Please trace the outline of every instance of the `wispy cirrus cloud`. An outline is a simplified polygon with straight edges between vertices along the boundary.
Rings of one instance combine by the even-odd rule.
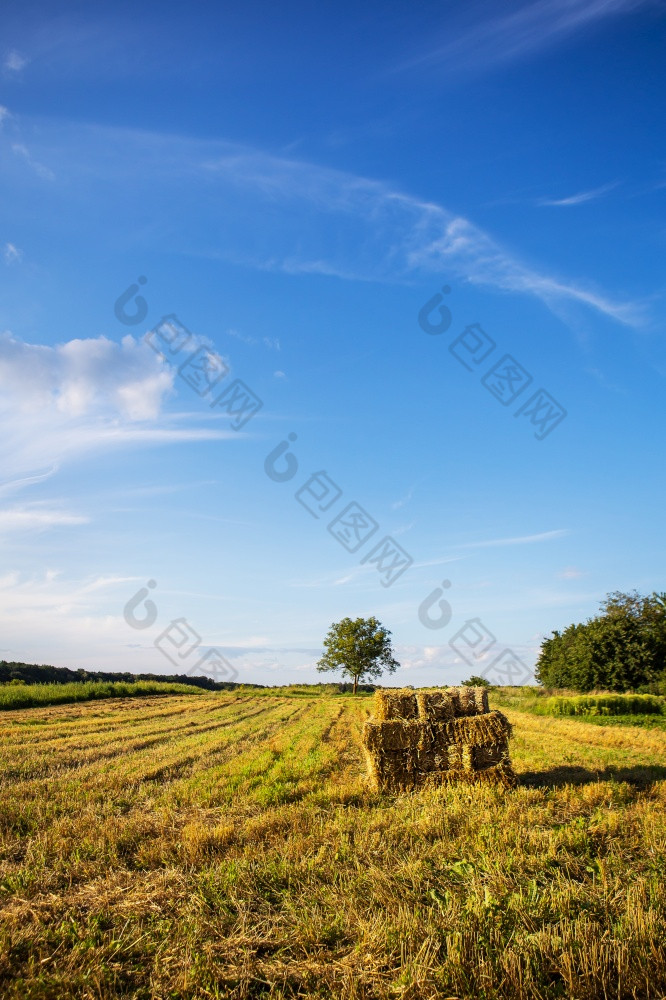
[[[38,472],[32,475],[10,480],[0,484],[0,497],[19,491],[29,486],[46,481],[58,471],[55,465],[45,470]]]
[[[642,303],[617,301],[588,282],[572,280],[529,264],[474,222],[440,204],[410,195],[385,182],[225,142],[104,127],[42,123],[31,131],[29,140],[40,160],[53,164],[58,177],[67,177],[68,198],[75,200],[82,189],[90,199],[99,187],[96,232],[102,224],[110,239],[127,240],[126,217],[120,234],[118,214],[106,209],[108,184],[124,183],[129,173],[135,179],[126,192],[127,212],[151,213],[160,223],[134,235],[154,248],[170,245],[185,255],[222,259],[247,267],[296,275],[322,275],[353,281],[407,282],[444,271],[460,281],[537,298],[558,315],[568,305],[582,306],[626,325],[639,325],[645,317]],[[209,215],[206,233],[195,224],[204,197]],[[85,213],[71,210],[76,201],[69,200],[64,225]],[[141,176],[135,177],[135,163],[142,162]],[[165,201],[171,206],[168,216],[160,210]]]
[[[551,540],[563,537],[569,534],[569,529],[558,529],[530,535],[496,539],[467,543],[457,546],[459,548],[481,548],[533,544]]]
[[[408,490],[407,493],[396,501],[391,504],[391,509],[396,510],[400,509],[406,505],[410,502],[414,494],[415,487],[411,486]]]
[[[593,287],[540,272],[523,263],[483,231],[465,218],[455,217],[447,221],[441,209],[441,233],[430,242],[424,241],[410,252],[410,259],[414,266],[429,267],[440,272],[445,265],[470,283],[536,296],[554,312],[559,313],[561,305],[573,303],[584,306],[628,326],[639,326],[644,319],[645,311],[642,303],[615,301]]]
[[[3,62],[3,67],[6,73],[11,74],[18,74],[27,65],[29,60],[16,50],[11,50],[6,55]]]
[[[559,579],[575,580],[584,577],[586,573],[575,567],[567,567],[557,574]]]
[[[69,526],[87,524],[90,519],[86,516],[72,513],[72,512],[41,503],[31,503],[26,505],[0,510],[0,533],[22,531],[39,531],[58,526]]]
[[[270,200],[272,213],[281,201],[291,214],[287,233],[302,213],[310,216],[299,227],[299,243],[306,248],[313,221],[324,215],[341,219],[348,237],[334,241],[338,252],[333,258],[330,239],[326,248],[327,260],[322,253],[321,238],[297,260],[290,246],[289,253],[234,257],[238,262],[293,274],[320,274],[355,280],[407,280],[417,272],[452,273],[469,283],[537,297],[556,313],[563,303],[583,305],[626,325],[638,325],[644,316],[642,304],[615,301],[590,285],[547,274],[527,265],[474,223],[436,203],[428,202],[396,190],[382,182],[300,162],[285,160],[252,151],[237,152],[209,163],[206,168],[240,191],[252,189],[255,196]]]
[[[16,245],[8,241],[4,246],[2,252],[5,264],[10,265],[21,260],[23,256],[23,251],[19,249]]]
[[[487,8],[477,8],[474,26],[452,38],[449,26],[446,40],[407,61],[399,68],[404,69],[419,66],[440,66],[450,72],[458,70],[485,72],[498,66],[525,58],[546,48],[551,47],[597,24],[635,11],[640,8],[654,5],[655,0],[537,0],[488,18],[482,17]]]
[[[55,180],[55,173],[48,167],[34,159],[34,158],[23,142],[16,142],[12,144],[12,152],[24,161],[30,169],[43,179],[51,181]]]
[[[580,205],[597,199],[614,189],[618,186],[619,182],[615,181],[590,190],[580,192],[570,196],[558,199],[551,199],[545,198],[539,199],[537,203],[539,206],[552,207],[568,207]]]

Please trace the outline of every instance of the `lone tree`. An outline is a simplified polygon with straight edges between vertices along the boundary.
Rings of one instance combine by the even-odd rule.
[[[325,653],[318,662],[317,670],[321,672],[341,670],[343,675],[353,678],[353,693],[356,694],[359,681],[364,677],[377,678],[385,671],[394,673],[399,664],[394,658],[391,643],[391,634],[374,616],[367,619],[359,618],[354,620],[346,618],[332,625],[324,640]]]

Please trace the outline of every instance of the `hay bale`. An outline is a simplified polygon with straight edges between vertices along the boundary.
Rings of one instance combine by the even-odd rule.
[[[512,734],[511,725],[506,717],[500,712],[496,710],[480,715],[457,718],[446,724],[450,742],[455,742],[470,745],[478,745],[508,740]]]
[[[479,745],[500,742],[510,739],[512,730],[509,722],[501,712],[493,711],[480,716],[460,717],[441,722],[424,723],[413,721],[407,724],[409,728],[403,734],[403,738],[411,743],[412,737],[406,733],[419,733],[417,740],[423,741],[426,731],[437,746],[447,746],[451,744]],[[400,745],[407,746],[408,742],[404,742]]]
[[[454,718],[455,713],[453,700],[447,691],[419,691],[416,695],[419,719],[423,721],[442,721]]]
[[[379,720],[409,719],[418,717],[418,709],[415,692],[409,689],[385,688],[375,690],[374,708],[375,718]]]
[[[483,714],[489,712],[489,707],[488,692],[487,688],[481,686],[472,688],[473,694],[473,699],[476,706],[477,714]]]
[[[445,691],[452,700],[454,708],[454,714],[456,717],[477,715],[487,713],[489,710],[488,693],[486,688],[482,687],[472,687],[464,685],[459,687],[449,688]]]
[[[374,718],[378,720],[410,719],[419,718],[424,721],[441,721],[456,717],[464,717],[487,713],[489,709],[487,690],[481,687],[477,688],[464,686],[455,688],[419,691],[415,692],[410,689],[388,688],[378,689],[375,693]]]
[[[408,689],[380,689],[375,696],[376,715],[364,724],[363,745],[371,785],[377,790],[399,792],[456,781],[497,784],[513,788],[517,782],[509,760],[508,741],[511,735],[511,725],[501,712],[488,710],[487,691],[483,688],[455,688],[447,690],[413,692]]]
[[[421,770],[411,767],[403,760],[387,760],[379,761],[375,758],[369,758],[368,764],[369,785],[376,791],[394,794],[430,787],[438,787],[448,783],[479,784],[487,784],[511,788],[517,787],[517,780],[510,764],[502,762],[480,770],[442,767],[429,770]]]
[[[477,715],[477,710],[476,701],[473,688],[465,686],[460,689],[460,696],[461,714],[464,716],[472,716]]]
[[[461,689],[453,687],[446,690],[447,695],[450,697],[453,707],[455,717],[459,717],[463,714],[460,694]]]
[[[472,769],[476,771],[481,771],[494,766],[505,763],[508,759],[508,742],[504,741],[499,743],[480,745],[470,747],[470,756]]]
[[[417,720],[405,720],[395,719],[383,721],[377,721],[370,719],[364,723],[364,745],[372,752],[390,752],[421,747],[425,746],[424,741],[431,739],[428,726]]]
[[[456,710],[455,714],[458,716],[470,716],[485,713],[489,711],[488,695],[487,689],[480,687],[464,686],[448,690],[456,705]]]

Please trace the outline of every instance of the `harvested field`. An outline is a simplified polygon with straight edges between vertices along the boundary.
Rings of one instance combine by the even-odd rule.
[[[361,998],[617,998],[662,997],[666,992],[666,884],[666,732],[627,727],[608,729],[574,719],[543,718],[504,708],[514,730],[510,753],[520,784],[513,792],[486,786],[447,785],[397,796],[372,793],[366,783],[360,733],[373,708],[371,698],[276,694],[224,694],[119,700],[13,711],[0,717],[0,995],[8,1000],[78,998],[344,997]]]

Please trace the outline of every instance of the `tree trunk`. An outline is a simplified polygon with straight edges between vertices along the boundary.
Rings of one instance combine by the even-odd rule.
[[[353,689],[353,693],[355,696],[357,692],[358,680],[358,676],[354,674]]]

